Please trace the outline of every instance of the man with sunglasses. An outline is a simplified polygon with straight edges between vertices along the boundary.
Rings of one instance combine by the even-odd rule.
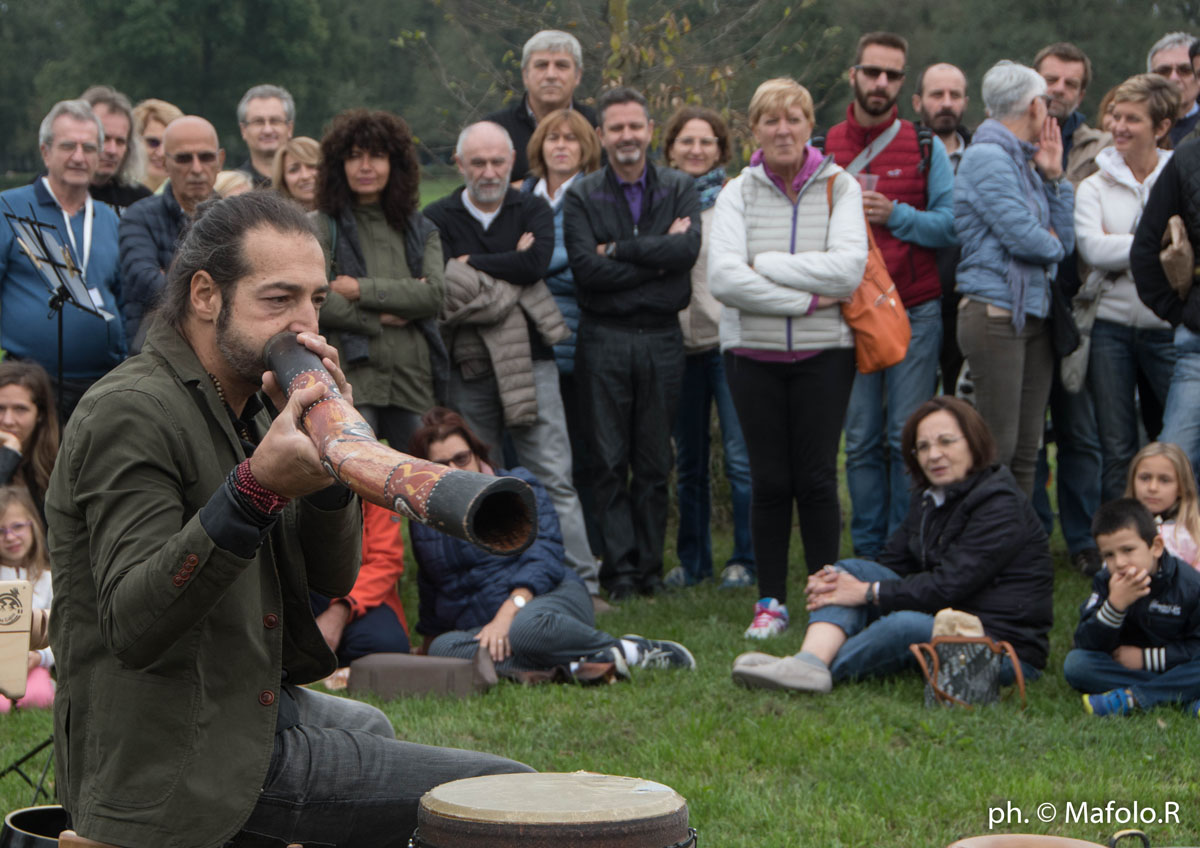
[[[1200,104],[1196,103],[1200,91],[1200,80],[1197,76],[1191,56],[1191,47],[1196,41],[1195,36],[1182,32],[1173,32],[1164,36],[1150,48],[1147,58],[1147,71],[1168,78],[1179,92],[1181,97],[1180,109],[1176,121],[1169,134],[1173,147],[1178,147],[1180,143],[1200,122]]]
[[[28,185],[0,193],[0,211],[32,219],[63,246],[80,272],[94,305],[115,316],[121,284],[118,264],[117,215],[110,206],[92,199],[88,191],[104,144],[103,126],[87,102],[72,100],[56,103],[39,126],[39,146],[47,173]],[[35,360],[47,370],[61,399],[59,414],[64,424],[79,398],[94,382],[124,358],[125,338],[120,318],[109,320],[68,305],[62,311],[62,383],[59,387],[58,320],[47,315],[48,290],[46,282],[25,251],[36,246],[19,243],[7,221],[0,219],[0,335],[8,358]]]
[[[854,96],[844,121],[829,129],[825,150],[863,185],[864,211],[908,315],[913,333],[905,360],[889,369],[868,375],[856,373],[845,424],[848,485],[853,507],[851,534],[856,556],[873,559],[905,517],[909,503],[909,484],[900,447],[902,427],[911,413],[935,391],[943,332],[940,283],[936,249],[956,244],[953,211],[954,172],[943,142],[930,131],[919,132],[912,122],[899,118],[896,103],[906,75],[907,42],[900,35],[877,31],[860,37],[849,79]]]
[[[198,116],[184,116],[171,122],[164,132],[165,166],[169,180],[167,187],[159,194],[136,203],[127,210],[120,223],[121,270],[124,283],[124,299],[122,314],[132,353],[139,352],[145,331],[141,320],[165,285],[166,271],[175,255],[179,235],[198,204],[212,196],[214,183],[224,163],[224,151],[220,149],[216,130],[210,122]]]

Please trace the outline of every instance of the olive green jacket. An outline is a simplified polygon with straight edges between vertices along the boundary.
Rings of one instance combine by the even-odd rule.
[[[86,394],[69,422],[47,494],[46,506],[55,595],[50,627],[60,675],[55,703],[56,788],[78,831],[90,839],[126,846],[220,846],[241,827],[258,800],[272,752],[282,673],[295,685],[331,674],[336,664],[312,618],[308,587],[333,598],[349,593],[360,559],[361,529],[357,499],[328,512],[303,499],[288,505],[249,560],[217,546],[198,514],[245,455],[227,412],[190,345],[173,329],[160,322],[150,330],[143,352],[112,371]],[[254,419],[260,439],[271,421],[264,411]]]

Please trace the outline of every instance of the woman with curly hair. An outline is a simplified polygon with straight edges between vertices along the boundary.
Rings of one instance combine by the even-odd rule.
[[[353,383],[358,409],[379,436],[395,447],[403,447],[419,426],[421,413],[435,404],[436,384],[444,381],[449,362],[434,320],[442,302],[444,265],[440,238],[434,226],[418,212],[419,168],[410,129],[401,117],[387,112],[356,109],[336,115],[321,144],[322,167],[317,184],[318,228],[325,239],[331,291],[320,317],[321,328],[339,350],[347,378]]]

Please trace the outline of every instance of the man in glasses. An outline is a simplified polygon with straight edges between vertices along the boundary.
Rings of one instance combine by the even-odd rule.
[[[249,149],[249,158],[236,169],[248,174],[256,188],[269,187],[271,183],[271,171],[275,152],[293,136],[295,109],[294,99],[286,89],[274,85],[264,84],[251,87],[240,101],[237,110],[237,117],[242,137]]]
[[[940,281],[935,249],[956,244],[953,211],[954,172],[943,142],[929,129],[920,130],[899,116],[896,104],[906,76],[907,42],[900,35],[877,31],[860,37],[849,79],[854,96],[844,121],[829,129],[825,150],[862,183],[865,214],[908,315],[913,333],[905,360],[889,369],[867,375],[856,373],[845,424],[848,487],[852,502],[851,535],[856,556],[874,559],[908,512],[910,483],[900,445],[903,426],[910,414],[935,391],[943,332]]]
[[[60,242],[81,274],[94,305],[115,316],[119,313],[116,296],[120,289],[116,214],[107,204],[94,202],[88,192],[104,142],[104,127],[85,100],[57,102],[41,123],[38,142],[47,173],[30,184],[0,193],[0,211],[34,219]],[[58,319],[47,316],[47,284],[6,221],[0,220],[0,333],[8,358],[34,360],[45,368],[58,388]],[[63,309],[62,386],[60,416],[65,423],[79,398],[89,386],[124,358],[126,340],[119,317],[110,321],[68,305]]]
[[[1196,41],[1195,36],[1182,32],[1173,32],[1164,36],[1151,47],[1147,57],[1147,71],[1167,78],[1174,84],[1181,96],[1181,103],[1176,122],[1170,131],[1171,144],[1176,147],[1200,122],[1200,107],[1197,103],[1197,97],[1200,93],[1200,81],[1197,77],[1190,55],[1190,49]]]
[[[194,214],[197,205],[213,195],[213,186],[224,162],[224,151],[220,149],[216,130],[210,122],[198,116],[184,116],[171,122],[164,132],[165,167],[169,181],[168,187],[159,194],[136,203],[127,210],[120,224],[121,265],[124,288],[123,319],[132,352],[139,352],[146,328],[142,324],[143,316],[157,298],[165,283],[167,270],[175,254],[179,235],[185,224]]]
[[[1103,566],[1091,532],[1092,517],[1101,504],[1101,452],[1096,411],[1090,389],[1086,386],[1077,392],[1069,392],[1063,387],[1057,361],[1052,373],[1050,408],[1058,467],[1057,501],[1059,520],[1074,568],[1088,576],[1094,575]],[[1032,66],[1046,82],[1047,114],[1056,120],[1061,131],[1063,176],[1075,187],[1099,169],[1094,160],[1099,152],[1112,144],[1111,134],[1088,126],[1080,108],[1092,78],[1092,66],[1086,54],[1072,43],[1058,42],[1045,46],[1036,54]],[[1045,483],[1049,474],[1045,443],[1038,454],[1038,468],[1032,501],[1049,534],[1053,526],[1053,515]],[[1067,298],[1074,295],[1082,285],[1075,256],[1058,264],[1054,283]]]

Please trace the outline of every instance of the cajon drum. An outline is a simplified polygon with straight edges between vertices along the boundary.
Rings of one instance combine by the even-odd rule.
[[[27,658],[30,647],[30,635],[33,624],[32,585],[27,581],[0,581],[0,693],[15,701],[25,695],[28,668]]]
[[[581,772],[504,774],[464,779],[443,784],[424,794],[418,812],[418,828],[409,843],[410,848],[605,848],[692,848],[696,843],[696,831],[689,827],[686,801],[670,787],[643,779]]]

